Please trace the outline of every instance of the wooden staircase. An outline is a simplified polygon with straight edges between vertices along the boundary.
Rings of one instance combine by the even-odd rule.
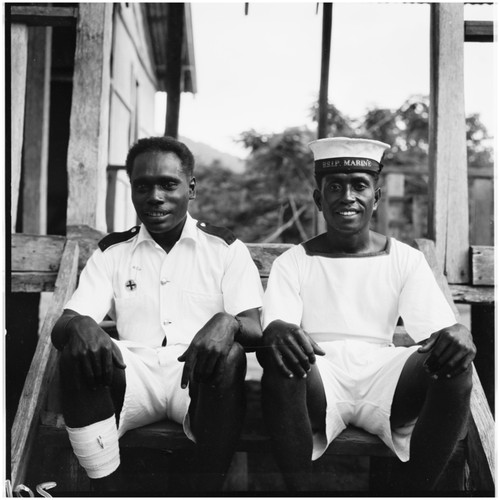
[[[13,286],[19,290],[37,288],[50,289],[53,282],[54,294],[51,306],[44,321],[37,348],[23,391],[12,430],[11,451],[11,480],[14,485],[30,480],[30,469],[41,469],[46,455],[63,453],[71,467],[53,473],[65,475],[54,479],[63,487],[84,491],[88,484],[84,471],[78,466],[72,454],[60,409],[56,367],[58,354],[50,342],[50,331],[75,287],[78,273],[101,236],[97,231],[91,234],[74,234],[69,238],[15,235],[12,242],[17,251],[13,255]],[[494,444],[494,421],[478,376],[474,370],[471,416],[467,438],[460,450],[465,453],[466,469],[463,483],[473,491],[493,492],[495,475]],[[260,407],[260,383],[256,380],[246,382],[249,404],[244,428],[238,447],[238,462],[234,467],[238,480],[228,479],[234,490],[239,491],[248,484],[248,454],[270,454],[269,438],[264,428]],[[185,436],[180,425],[166,420],[128,432],[119,442],[122,449],[145,449],[170,453],[191,451],[193,445]],[[326,455],[370,456],[375,465],[377,457],[386,460],[394,455],[377,437],[350,425],[328,448]],[[282,244],[248,244],[249,249],[265,286],[273,260],[290,246]],[[433,242],[426,240],[417,240],[416,245],[423,251],[451,305],[457,313],[452,293],[442,273],[438,272]],[[398,345],[410,345],[412,341],[402,328],[398,326],[393,341]],[[30,456],[36,447],[35,461],[30,463]],[[33,255],[44,256],[34,260]],[[52,448],[60,452],[50,452]],[[33,261],[39,266],[34,268]]]

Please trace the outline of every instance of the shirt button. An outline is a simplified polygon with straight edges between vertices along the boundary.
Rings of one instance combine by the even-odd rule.
[[[173,322],[171,321],[167,319],[168,320],[164,320],[163,323],[164,327],[165,326],[169,325]]]
[[[162,286],[163,285],[164,285],[168,283],[168,280],[166,278],[162,278],[160,282]]]

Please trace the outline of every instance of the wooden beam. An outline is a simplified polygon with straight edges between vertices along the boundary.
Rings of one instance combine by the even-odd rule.
[[[78,7],[30,6],[18,5],[16,6],[10,6],[10,18],[11,22],[20,23],[32,26],[75,26]]]
[[[494,305],[495,301],[495,287],[491,286],[483,286],[457,285],[449,285],[453,298],[454,302],[458,304],[481,305]]]
[[[494,245],[494,183],[492,178],[488,179],[480,178],[475,178],[471,180],[470,193],[470,236],[471,244],[478,245]]]
[[[167,107],[165,129],[165,135],[177,138],[178,134],[179,114],[180,110],[182,67],[182,51],[184,36],[184,3],[170,3],[168,10],[167,46],[166,50],[167,58],[166,78],[165,85],[167,93]]]
[[[471,246],[470,251],[472,275],[472,285],[483,285],[494,286],[495,282],[494,277],[494,266],[495,250],[493,246]]]
[[[318,139],[326,137],[328,125],[327,121],[328,115],[328,90],[330,66],[331,39],[332,29],[332,3],[323,3],[322,34],[321,59],[320,85],[318,105],[318,131],[317,135]]]
[[[429,148],[430,184],[429,237],[436,242],[436,252],[439,265],[447,277],[449,283],[467,283],[469,278],[468,261],[468,230],[469,224],[468,209],[466,140],[464,98],[464,35],[463,4],[453,3],[436,3],[431,5],[431,80]]]
[[[11,266],[12,274],[12,292],[30,292],[51,291],[54,287],[55,277],[58,269],[64,243],[64,236],[44,236],[20,234],[12,234]],[[455,303],[470,304],[493,304],[495,299],[495,291],[493,286],[450,285],[452,298]],[[290,244],[251,244],[247,246],[262,278],[268,278],[273,259],[291,247]],[[69,227],[68,232],[68,237],[79,242],[80,253],[79,270],[81,270],[93,251],[97,248],[97,243],[105,234],[85,227]],[[426,245],[431,243],[421,243]]]
[[[78,17],[70,127],[70,135],[68,149],[68,198],[67,225],[85,225],[102,230],[106,230],[105,215],[106,172],[108,149],[109,95],[110,89],[110,65],[113,3],[90,3],[80,4]]]
[[[39,234],[46,234],[47,226],[47,193],[48,171],[48,146],[49,128],[50,94],[51,51],[52,43],[52,28],[40,27],[29,27],[28,32],[28,61],[27,76],[23,156],[23,224],[22,229],[24,233]]]
[[[64,236],[43,236],[24,234],[12,234],[11,249],[11,271],[20,271],[57,272],[59,268],[65,240]]]
[[[494,25],[493,21],[465,21],[464,26],[464,42],[494,42]]]
[[[51,334],[53,326],[61,314],[65,303],[68,301],[76,286],[77,280],[78,258],[79,250],[76,241],[68,241],[65,246],[57,279],[53,298],[44,320],[37,346],[23,389],[12,428],[11,441],[11,482],[14,487],[24,480],[34,438],[36,433],[40,412],[46,396],[48,388],[56,366],[57,352],[51,342]]]
[[[478,492],[494,492],[495,488],[495,424],[483,389],[475,368],[473,369],[473,388],[470,405],[471,411],[471,417],[469,420],[467,442],[467,460],[474,489]]]
[[[28,30],[25,25],[13,24],[10,28],[10,44],[11,50],[10,54],[11,80],[10,90],[11,94],[11,101],[10,105],[11,111],[11,210],[11,231],[15,232],[17,217],[21,169],[23,138],[25,107],[25,97],[27,66],[28,38]]]

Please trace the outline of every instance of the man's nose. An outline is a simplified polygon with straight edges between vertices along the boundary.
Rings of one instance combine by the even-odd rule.
[[[148,199],[148,202],[153,203],[159,203],[163,202],[163,197],[161,191],[158,186],[154,186],[150,191]]]
[[[348,187],[347,185],[343,191],[343,194],[342,201],[347,202],[351,202],[355,201],[354,193],[352,187],[348,185]]]

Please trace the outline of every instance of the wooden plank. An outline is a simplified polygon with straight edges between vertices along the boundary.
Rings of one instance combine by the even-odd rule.
[[[36,292],[53,290],[56,275],[64,243],[64,236],[44,236],[20,234],[12,234],[12,292],[29,291]],[[291,244],[246,244],[258,269],[264,285],[266,285],[272,263],[276,257],[291,247]],[[490,286],[450,285],[451,293],[454,302],[465,304],[494,304],[494,287]],[[68,237],[78,241],[80,249],[79,270],[81,270],[93,251],[97,248],[97,243],[105,234],[84,226],[73,226],[68,229]],[[415,240],[422,245],[431,245],[428,240]]]
[[[276,244],[268,243],[264,245],[262,244],[255,244],[249,243],[247,246],[261,277],[268,277],[274,259],[293,246],[292,244]]]
[[[492,286],[480,286],[482,287],[463,285],[450,285],[450,289],[455,303],[475,305],[476,304],[493,305],[495,301],[495,288]]]
[[[29,63],[27,71],[27,78],[23,154],[23,233],[46,234],[47,224],[47,194],[48,172],[48,147],[50,96],[50,83],[52,32],[52,28],[38,27],[29,27],[28,32],[29,37],[28,46]]]
[[[436,243],[437,260],[449,283],[466,284],[469,280],[468,257],[468,231],[469,225],[468,206],[467,165],[464,97],[464,22],[463,15],[464,5],[460,3],[433,3],[431,7],[431,74],[429,147],[430,185],[431,189],[429,219],[429,235]]]
[[[54,290],[57,275],[56,271],[52,273],[48,272],[12,272],[11,275],[10,292],[14,293],[23,292],[31,293],[50,292]]]
[[[469,198],[470,202],[470,241],[472,245],[494,245],[494,184],[493,179],[474,178],[471,183],[470,194]]]
[[[84,3],[79,5],[73,86],[70,125],[70,135],[68,147],[68,198],[67,225],[87,225],[104,231],[106,227],[105,216],[106,175],[109,113],[110,65],[113,3]]]
[[[45,399],[50,381],[55,369],[57,352],[51,342],[51,332],[54,325],[61,314],[64,305],[70,297],[76,286],[77,279],[78,245],[75,241],[67,241],[62,258],[52,302],[44,320],[37,346],[23,389],[12,428],[11,441],[11,481],[14,487],[23,481],[30,456],[31,447],[36,433],[40,412]]]
[[[175,450],[194,447],[194,443],[189,440],[184,433],[181,425],[169,420],[165,420],[128,431],[120,440],[120,446],[127,448],[146,447],[144,448]],[[325,453],[329,455],[365,455],[390,457],[394,455],[390,449],[376,436],[353,426],[349,426],[334,440]],[[38,444],[43,447],[67,445],[68,439],[63,420],[59,416],[51,415],[45,415],[45,425],[40,426]],[[263,428],[253,429],[244,428],[236,450],[256,453],[271,452],[272,446],[270,440]]]
[[[24,121],[25,99],[27,64],[28,30],[25,25],[14,24],[10,27],[11,61],[11,83],[10,87],[11,107],[11,164],[10,168],[11,176],[11,226],[12,232],[15,232],[18,205],[22,155]]]
[[[13,234],[11,244],[12,248],[11,255],[11,271],[18,271],[57,272],[61,261],[65,239],[63,236],[44,236],[24,234]]]
[[[12,22],[20,23],[33,26],[74,26],[76,23],[76,19],[78,8],[74,7],[50,6],[32,6],[28,5],[24,6],[16,5],[18,6],[10,6],[10,18]]]
[[[470,246],[472,277],[472,285],[483,285],[494,286],[494,261],[495,255],[493,246]]]
[[[477,374],[474,367],[473,378],[473,390],[471,396],[471,417],[469,421],[467,442],[468,454],[468,464],[470,471],[470,475],[476,490],[494,492],[495,488],[495,424],[488,403]]]
[[[464,42],[494,42],[494,25],[493,21],[465,21],[464,26]]]

